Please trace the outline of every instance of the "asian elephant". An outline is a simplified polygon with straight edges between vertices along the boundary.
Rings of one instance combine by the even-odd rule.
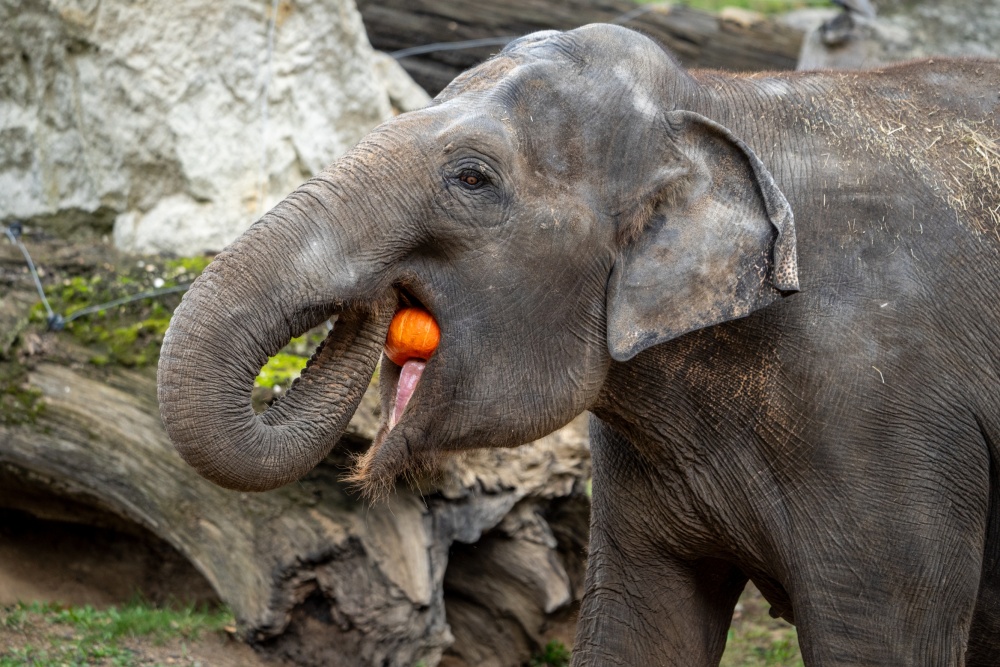
[[[1000,64],[983,60],[935,60],[870,71],[738,75],[684,71],[660,46],[640,34],[613,25],[521,37],[485,63],[461,75],[427,107],[382,124],[345,157],[295,191],[217,257],[184,298],[165,338],[159,370],[160,413],[178,450],[203,476],[232,489],[263,490],[293,481],[325,457],[356,407],[379,359],[389,320],[400,303],[421,303],[440,324],[441,343],[423,370],[407,370],[413,398],[395,395],[402,368],[382,359],[383,425],[352,475],[375,497],[401,475],[420,471],[447,451],[519,445],[553,431],[584,410],[592,413],[593,507],[587,582],[573,658],[573,665],[718,665],[735,602],[751,579],[781,616],[796,624],[806,665],[1000,665],[1000,127]],[[337,325],[289,394],[258,417],[250,407],[251,386],[260,366],[291,338],[336,314]]]

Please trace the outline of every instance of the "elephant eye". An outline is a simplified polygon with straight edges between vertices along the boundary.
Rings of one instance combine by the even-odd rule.
[[[459,181],[466,189],[473,190],[479,189],[486,184],[486,178],[481,172],[471,169],[465,169],[458,176]]]

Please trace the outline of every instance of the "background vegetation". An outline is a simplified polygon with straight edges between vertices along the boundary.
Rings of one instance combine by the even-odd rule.
[[[106,665],[112,667],[130,667],[150,664],[145,651],[135,648],[133,640],[141,639],[155,646],[164,646],[169,642],[181,642],[179,652],[186,653],[185,643],[196,641],[205,633],[221,633],[227,628],[235,630],[233,617],[227,609],[156,608],[141,600],[137,600],[127,605],[100,610],[90,606],[70,607],[48,603],[20,603],[0,610],[0,634],[4,639],[0,648],[0,667],[82,667],[92,665]],[[175,661],[168,657],[167,662]]]
[[[235,621],[229,609],[201,609],[189,606],[158,608],[138,599],[126,605],[98,610],[91,606],[74,607],[50,603],[22,603],[0,608],[0,667],[131,667],[185,664],[220,667],[199,658],[198,642],[212,635],[225,639],[235,633]],[[795,630],[783,621],[770,618],[767,604],[752,585],[744,594],[737,608],[721,667],[802,667]],[[568,667],[571,653],[561,642],[553,641],[546,645],[529,663],[529,667]]]

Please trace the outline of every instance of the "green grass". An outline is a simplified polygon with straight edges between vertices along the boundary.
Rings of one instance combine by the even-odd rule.
[[[235,622],[229,610],[205,610],[192,607],[172,608],[156,608],[143,601],[137,601],[126,605],[99,610],[89,606],[69,607],[53,604],[23,603],[0,609],[0,625],[10,630],[30,632],[32,626],[47,626],[44,632],[30,633],[44,638],[19,648],[0,649],[0,667],[81,667],[98,664],[114,667],[132,667],[138,664],[133,653],[125,644],[127,639],[140,637],[150,639],[155,643],[163,643],[172,639],[197,640],[203,632],[218,632]]]
[[[675,4],[681,4],[705,11],[716,12],[725,7],[736,7],[753,10],[767,14],[779,13],[807,7],[834,7],[833,3],[828,0],[680,0]],[[660,2],[663,0],[638,0],[643,3]]]
[[[742,595],[727,637],[727,646],[719,667],[803,667],[795,628],[783,620],[771,618],[769,612],[770,606],[755,587],[749,585]]]
[[[88,667],[94,665],[117,667],[138,667],[142,664],[127,644],[129,638],[145,638],[159,644],[176,639],[195,641],[204,633],[219,632],[235,623],[229,610],[204,610],[191,607],[175,608],[155,608],[140,600],[127,605],[100,610],[90,606],[70,607],[55,604],[23,603],[0,609],[0,629],[25,632],[34,640],[31,644],[17,648],[0,648],[0,667]],[[767,613],[768,605],[751,586],[741,599],[740,609],[729,632],[721,667],[803,667],[795,630],[785,622],[770,618]],[[561,642],[551,641],[530,662],[531,667],[567,667],[571,653]]]
[[[783,620],[770,618],[769,606],[754,586],[750,585],[742,596],[727,637],[726,649],[719,667],[803,667],[795,629]],[[540,653],[533,656],[529,667],[566,667],[570,660],[570,651],[561,642],[553,641],[547,644]]]
[[[568,667],[571,656],[570,650],[560,641],[554,640],[547,643],[540,654],[533,657],[529,663],[530,667]]]
[[[756,630],[742,631],[731,629],[728,634],[726,651],[719,667],[802,667],[803,663],[798,648],[797,638],[794,629],[781,632]]]

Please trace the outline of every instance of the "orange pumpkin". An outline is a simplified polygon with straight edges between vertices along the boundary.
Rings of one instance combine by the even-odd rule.
[[[408,307],[400,309],[391,321],[384,349],[386,356],[394,363],[401,366],[410,359],[428,360],[435,351],[440,341],[440,329],[432,315],[426,310],[416,307]]]

